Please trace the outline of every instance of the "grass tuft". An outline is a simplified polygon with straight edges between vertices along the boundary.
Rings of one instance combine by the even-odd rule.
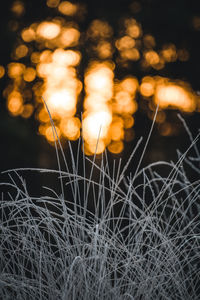
[[[122,170],[121,163],[114,163],[110,168],[106,154],[102,158],[101,163],[97,163],[95,159],[91,160],[78,150],[76,158],[71,148],[71,167],[65,158],[62,170],[57,145],[56,150],[58,162],[58,170],[38,169],[17,169],[4,172],[10,179],[0,185],[6,192],[2,193],[0,208],[0,299],[43,299],[53,300],[58,299],[66,300],[87,299],[135,299],[153,299],[191,299],[196,300],[200,298],[200,222],[199,214],[200,202],[200,180],[199,176],[200,158],[198,148],[199,135],[194,139],[184,121],[192,145],[183,153],[177,151],[177,162],[159,162],[153,163],[141,169],[137,167],[134,175],[126,174],[128,163]],[[59,179],[60,185],[60,191],[56,191],[48,187],[44,187],[44,195],[30,196],[25,179],[29,172],[47,173]],[[187,171],[190,167],[197,176],[195,180],[188,179]],[[90,175],[86,175],[86,163],[90,165]],[[165,168],[165,176],[160,172]],[[64,159],[64,153],[61,149],[61,154]],[[137,147],[143,141],[139,140]],[[135,150],[130,158],[134,157]]]

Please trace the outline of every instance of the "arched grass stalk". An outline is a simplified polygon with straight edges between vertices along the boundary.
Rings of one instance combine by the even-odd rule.
[[[114,163],[111,172],[106,155],[102,156],[102,162],[97,165],[94,159],[88,161],[91,165],[91,173],[86,177],[85,166],[89,159],[78,149],[76,158],[71,147],[71,156],[72,166],[67,164],[67,159],[63,157],[64,161],[64,165],[62,170],[57,147],[58,170],[38,169],[17,169],[4,172],[4,176],[9,175],[7,181],[0,184],[4,189],[0,205],[0,299],[10,300],[15,299],[69,300],[84,299],[128,299],[146,300],[165,299],[189,299],[196,300],[200,298],[200,220],[199,216],[200,200],[199,156],[198,146],[199,134],[194,140],[190,133],[191,145],[183,154],[178,153],[177,162],[155,162],[141,169],[137,166],[134,176],[126,174],[128,163],[122,170],[120,161],[118,165]],[[29,177],[29,172],[47,173],[58,178],[61,184],[61,193],[47,186],[43,189],[44,195],[33,196],[29,194],[25,179]],[[188,177],[185,168],[186,164],[198,175],[193,181]],[[80,170],[78,154],[83,156],[82,171]],[[160,171],[164,167],[167,171],[167,175],[163,176]],[[93,172],[98,172],[98,179],[93,179]],[[190,154],[193,148],[195,152],[195,158]],[[142,140],[138,140],[137,151]],[[133,150],[132,159],[136,150]],[[144,155],[143,151],[140,162]]]

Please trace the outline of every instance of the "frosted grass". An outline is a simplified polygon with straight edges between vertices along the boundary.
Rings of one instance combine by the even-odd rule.
[[[64,300],[89,299],[138,299],[181,299],[200,299],[200,174],[199,135],[194,139],[183,120],[192,145],[183,153],[177,150],[177,162],[155,162],[143,168],[139,167],[146,150],[143,151],[139,165],[131,174],[127,174],[127,167],[142,143],[142,138],[138,143],[125,167],[121,168],[121,161],[109,165],[106,153],[102,156],[101,163],[97,165],[95,157],[91,160],[80,151],[80,140],[76,157],[71,148],[71,166],[68,165],[62,147],[60,152],[56,149],[59,170],[35,169],[20,169],[4,172],[10,179],[0,185],[4,190],[1,196],[0,213],[0,299],[45,299],[51,300],[60,299]],[[46,173],[59,179],[60,188],[56,191],[44,186],[44,195],[30,196],[25,180],[30,172]],[[196,175],[193,180],[188,178],[187,171],[190,167]],[[86,176],[86,163],[91,165],[89,176]],[[166,176],[161,175],[164,168]],[[99,176],[92,176],[96,172]]]

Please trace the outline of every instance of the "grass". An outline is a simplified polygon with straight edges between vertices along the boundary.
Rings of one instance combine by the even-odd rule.
[[[60,300],[93,299],[132,299],[136,300],[175,299],[189,299],[196,300],[200,298],[200,171],[200,156],[198,148],[199,134],[194,140],[183,119],[182,120],[191,141],[191,146],[183,153],[177,150],[177,162],[157,162],[140,169],[149,138],[144,147],[139,164],[133,173],[127,175],[127,168],[142,142],[141,138],[127,163],[123,169],[120,161],[110,166],[106,154],[102,155],[101,163],[97,163],[95,156],[92,161],[80,151],[80,141],[76,156],[71,149],[71,165],[67,164],[63,150],[56,147],[58,170],[34,169],[18,169],[5,172],[10,179],[0,185],[7,191],[3,193],[0,208],[0,299],[37,299]],[[55,191],[49,187],[44,187],[44,195],[30,196],[25,178],[28,178],[29,171],[49,174],[59,180],[59,190]],[[197,175],[195,180],[188,179],[187,169],[191,169]],[[86,176],[86,165],[90,163],[90,174]],[[161,171],[165,170],[165,177]]]

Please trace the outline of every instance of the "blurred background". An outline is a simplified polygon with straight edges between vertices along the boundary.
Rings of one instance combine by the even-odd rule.
[[[158,102],[159,109],[154,130],[143,161],[144,165],[153,161],[176,159],[176,147],[184,151],[190,142],[177,113],[181,114],[189,126],[194,136],[198,133],[200,122],[199,114],[200,110],[200,2],[193,0],[160,1],[156,0],[95,0],[79,1],[41,0],[33,1],[15,0],[4,2],[0,11],[1,35],[0,62],[0,170],[22,167],[57,168],[57,164],[50,119],[44,105],[44,98],[49,109],[57,131],[67,157],[69,157],[68,141],[72,142],[72,147],[76,153],[79,136],[83,137],[85,153],[91,157],[96,151],[99,155],[107,149],[109,160],[122,158],[126,162],[141,135],[147,138]],[[136,167],[144,146],[143,142],[130,168]]]

